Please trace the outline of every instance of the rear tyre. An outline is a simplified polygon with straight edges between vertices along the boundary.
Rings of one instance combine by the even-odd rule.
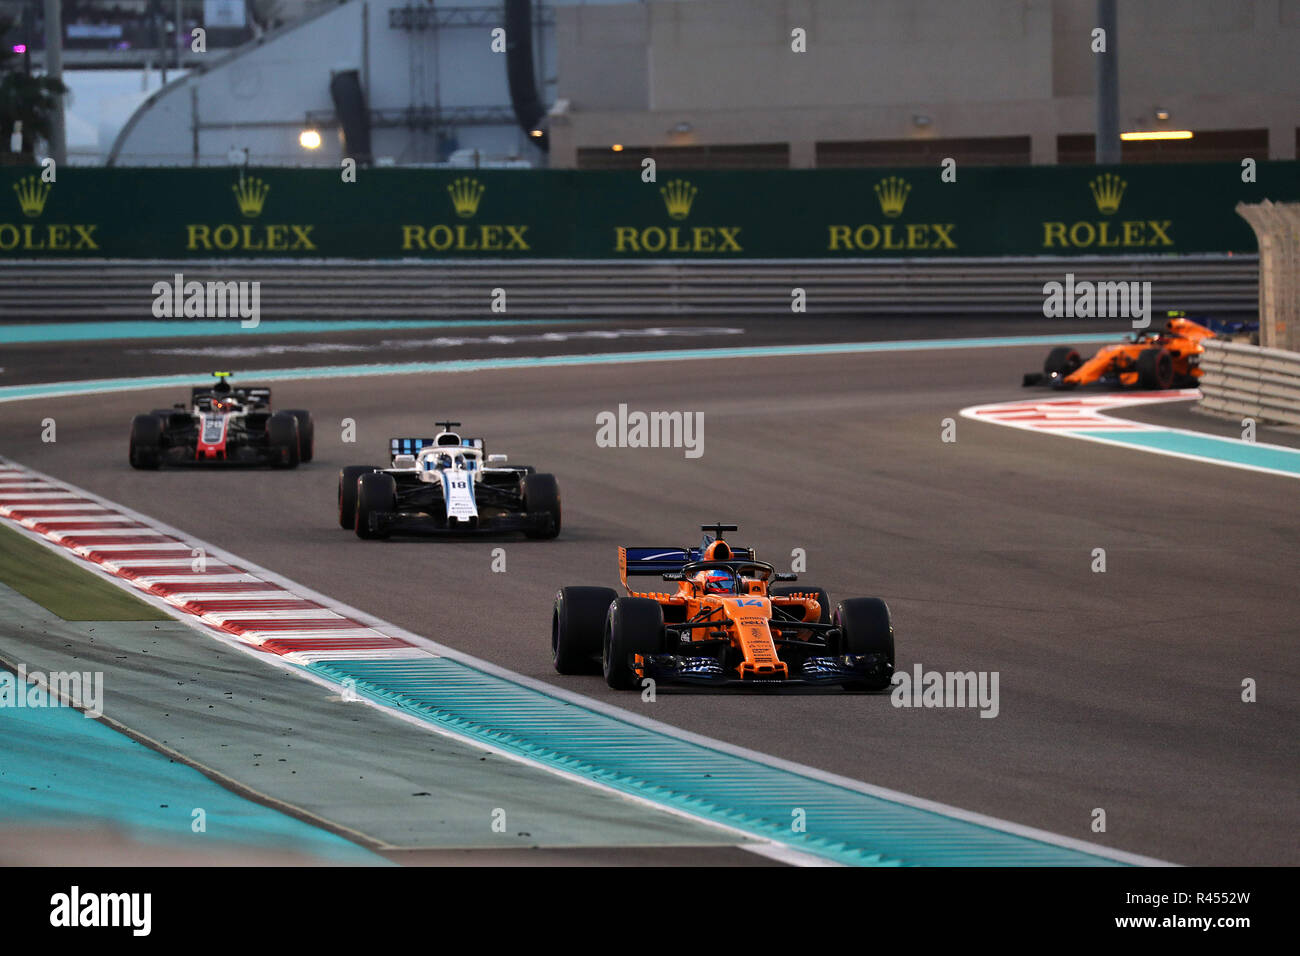
[[[604,629],[602,656],[602,668],[607,684],[613,689],[628,690],[637,689],[639,678],[632,664],[633,654],[650,655],[663,653],[667,645],[662,608],[654,599],[619,597],[609,606]]]
[[[310,462],[314,455],[314,422],[309,412],[305,410],[288,410],[287,414],[291,415],[297,420],[299,440],[299,458],[302,463]]]
[[[1139,387],[1150,390],[1162,390],[1172,388],[1174,381],[1174,372],[1173,357],[1167,349],[1149,349],[1139,353],[1136,363]]]
[[[272,468],[291,469],[298,466],[300,459],[299,455],[300,439],[297,420],[290,412],[275,412],[267,421],[267,438],[269,462]]]
[[[141,470],[157,470],[161,464],[163,441],[163,420],[156,415],[150,414],[140,414],[133,418],[129,442],[128,460],[132,467]]]
[[[354,530],[358,537],[365,539],[377,539],[390,537],[387,530],[372,531],[369,520],[375,512],[391,512],[396,510],[396,482],[392,476],[379,472],[372,472],[360,475],[357,482],[355,518]]]
[[[561,507],[558,483],[552,474],[535,473],[526,475],[521,482],[521,489],[525,514],[533,515],[543,513],[550,516],[545,530],[529,530],[525,532],[526,537],[536,539],[554,539],[561,531]]]
[[[769,588],[769,593],[774,596],[783,596],[802,593],[804,594],[811,593],[815,595],[821,608],[818,623],[830,623],[832,609],[827,592],[823,588],[794,585]]]
[[[338,488],[338,518],[340,526],[346,530],[354,530],[356,518],[357,496],[357,487],[359,478],[363,475],[375,471],[371,466],[347,466],[340,470]]]
[[[895,658],[893,632],[889,609],[884,601],[877,598],[856,598],[842,601],[835,610],[834,622],[841,631],[841,652],[847,654],[884,654],[892,670]],[[889,679],[887,675],[883,681],[865,681],[846,684],[847,689],[860,689],[876,690],[889,686]]]
[[[584,674],[599,671],[605,621],[611,605],[618,598],[614,589],[598,587],[564,587],[557,593],[553,609],[552,632],[553,663],[556,671],[562,674]]]
[[[1054,372],[1061,377],[1071,374],[1081,366],[1082,360],[1078,352],[1070,347],[1058,347],[1051,350],[1044,364],[1044,374],[1050,377]]]

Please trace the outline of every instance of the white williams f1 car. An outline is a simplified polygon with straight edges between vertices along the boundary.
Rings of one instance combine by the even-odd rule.
[[[555,538],[561,530],[561,509],[558,485],[553,474],[540,474],[530,466],[510,466],[506,454],[487,455],[482,438],[464,438],[450,429],[459,427],[459,422],[437,422],[444,431],[431,438],[391,438],[389,467],[348,466],[340,470],[338,492],[339,525],[365,539],[386,538],[393,534],[464,534],[521,531],[529,538]]]

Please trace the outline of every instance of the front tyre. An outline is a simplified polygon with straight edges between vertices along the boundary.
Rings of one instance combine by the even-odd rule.
[[[389,537],[389,531],[372,529],[371,518],[375,513],[396,511],[396,482],[391,475],[373,471],[367,474],[360,475],[357,482],[357,496],[355,512],[355,532],[360,539],[379,539]]]
[[[836,609],[833,621],[841,633],[841,650],[843,654],[866,655],[884,655],[892,673],[895,657],[893,629],[889,609],[883,600],[876,598],[855,598],[840,602]],[[889,686],[889,675],[882,681],[864,681],[845,684],[846,688],[857,690],[878,690]]]
[[[1050,378],[1054,375],[1063,378],[1077,370],[1082,364],[1081,356],[1076,350],[1070,347],[1056,347],[1050,351],[1048,356],[1044,363],[1044,375]]]
[[[554,475],[541,473],[527,474],[521,481],[521,490],[524,510],[527,515],[532,516],[540,514],[549,516],[544,528],[525,530],[526,537],[536,539],[553,539],[559,535],[561,528],[561,507],[558,483]]]
[[[616,599],[609,607],[605,623],[602,654],[602,669],[607,683],[611,688],[623,690],[637,689],[640,679],[633,662],[634,655],[646,656],[663,653],[666,647],[666,635],[661,604],[652,599],[624,597]]]
[[[554,604],[552,623],[552,642],[553,664],[557,672],[563,674],[582,674],[596,672],[603,650],[604,625],[611,605],[618,599],[614,589],[598,587],[564,587],[557,593]]]
[[[134,417],[132,423],[129,444],[128,460],[132,467],[141,470],[156,470],[161,466],[164,427],[162,419],[155,415],[141,414]]]
[[[340,526],[346,530],[355,530],[358,481],[362,475],[374,472],[373,468],[369,466],[346,466],[339,472],[338,497],[338,518]]]

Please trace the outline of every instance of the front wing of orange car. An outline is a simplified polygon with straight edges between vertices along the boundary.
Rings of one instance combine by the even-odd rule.
[[[637,669],[641,676],[652,679],[661,684],[684,684],[741,687],[774,687],[824,685],[853,685],[882,690],[889,686],[894,669],[884,654],[853,654],[807,657],[800,663],[788,663],[790,676],[785,678],[757,677],[739,678],[716,657],[673,654],[637,655]]]

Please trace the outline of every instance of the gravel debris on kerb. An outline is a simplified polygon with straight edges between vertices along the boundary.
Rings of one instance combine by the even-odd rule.
[[[355,680],[356,691],[473,737],[490,746],[522,755],[631,794],[681,809],[848,865],[1033,866],[1113,866],[1113,860],[886,800],[654,732],[510,682],[446,658],[399,660],[336,660],[312,663],[308,668],[335,681]],[[795,808],[805,811],[807,833],[792,831]]]

